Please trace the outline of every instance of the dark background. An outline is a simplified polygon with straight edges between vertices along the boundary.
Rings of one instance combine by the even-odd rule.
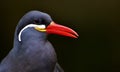
[[[77,39],[75,39],[53,35],[49,36],[49,40],[54,46],[58,56],[58,60],[60,64],[66,72],[119,72],[120,66],[120,25],[119,27],[120,21],[120,5],[119,0],[1,0],[0,3],[0,42],[1,40],[0,47],[0,59],[2,60],[7,54],[11,49],[13,46],[14,31],[17,24],[21,17],[27,12],[31,10],[39,10],[47,13],[50,14],[54,21],[63,25],[70,27],[76,31],[81,36]]]

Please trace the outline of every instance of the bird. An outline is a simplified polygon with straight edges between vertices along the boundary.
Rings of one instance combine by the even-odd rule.
[[[57,55],[54,49],[54,48],[51,43],[47,40],[47,36],[53,34],[55,34],[68,37],[74,38],[78,38],[79,35],[72,29],[66,26],[61,25],[54,22],[49,14],[37,10],[33,10],[28,12],[23,16],[22,16],[17,25],[15,31],[14,36],[13,47],[5,58],[1,61],[0,66],[0,72],[65,72],[59,64],[57,60]]]

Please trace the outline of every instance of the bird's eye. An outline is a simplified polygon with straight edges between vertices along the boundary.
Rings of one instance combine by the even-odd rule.
[[[43,21],[42,19],[41,23],[44,24],[46,24],[44,19]]]
[[[39,20],[34,20],[34,23],[37,24],[39,23]]]

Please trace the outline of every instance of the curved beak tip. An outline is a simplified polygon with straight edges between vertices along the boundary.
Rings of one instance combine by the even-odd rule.
[[[47,28],[47,33],[50,34],[56,34],[64,36],[66,36],[74,38],[78,38],[80,36],[76,33],[78,32],[76,32],[72,29],[68,27],[61,25],[54,23],[56,22],[51,22],[49,26]]]

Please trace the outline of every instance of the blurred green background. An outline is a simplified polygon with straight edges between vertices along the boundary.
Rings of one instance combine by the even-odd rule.
[[[48,39],[49,39],[54,46],[58,56],[58,60],[60,64],[66,72],[120,72],[120,21],[120,5],[119,0],[1,0],[0,3],[0,34],[0,39],[1,43],[0,50],[0,60],[2,60],[8,53],[12,48],[13,46],[14,31],[17,24],[21,17],[27,12],[31,10],[39,10],[47,13],[50,14],[54,21],[60,24],[70,27],[76,31],[81,36],[77,39],[75,39],[54,35],[50,35]]]

